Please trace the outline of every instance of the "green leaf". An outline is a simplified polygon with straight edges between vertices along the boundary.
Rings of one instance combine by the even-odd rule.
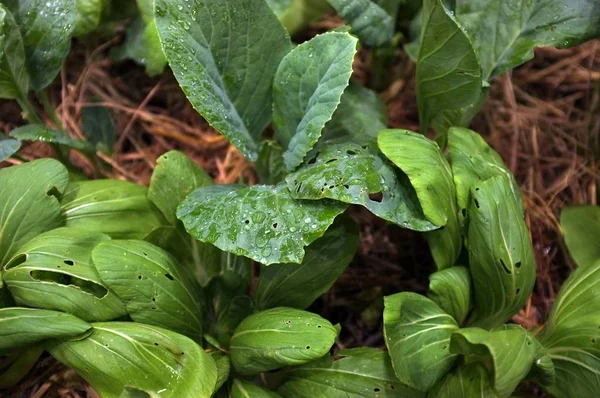
[[[357,40],[347,33],[330,32],[316,36],[310,40],[297,46],[284,57],[276,72],[273,87],[273,125],[275,129],[275,136],[286,150],[283,155],[287,170],[291,171],[301,164],[304,158],[320,138],[325,124],[331,119],[352,74],[352,64],[357,48]]]
[[[346,203],[362,205],[379,217],[406,228],[422,231],[428,231],[437,227],[426,219],[415,193],[406,176],[396,172],[375,149],[371,149],[370,145],[361,145],[350,142],[345,138],[334,141],[326,142],[310,155],[306,164],[285,178],[293,198],[314,200],[328,198]],[[372,196],[381,193],[381,199]]]
[[[72,138],[58,131],[49,128],[40,124],[30,124],[16,128],[9,133],[11,137],[24,141],[37,141],[46,142],[68,146],[68,147],[89,153],[95,152],[95,148],[88,143],[79,139]]]
[[[52,356],[62,363],[74,369],[76,373],[85,379],[101,397],[119,397],[126,387],[137,389],[160,397],[169,398],[189,397],[208,398],[213,394],[217,379],[217,369],[214,361],[198,344],[186,337],[158,327],[136,323],[110,322],[93,324],[93,331],[87,338],[80,340],[58,342],[48,349]]]
[[[13,353],[8,356],[10,363],[3,363],[3,358],[0,358],[0,389],[4,389],[16,386],[34,367],[38,362],[44,350],[43,345],[34,345],[28,347],[17,353]]]
[[[456,266],[432,273],[429,277],[429,288],[428,297],[454,318],[459,325],[463,324],[472,307],[471,296],[472,293],[470,273],[466,267],[457,266]]]
[[[455,360],[456,355],[451,354],[449,348],[451,335],[458,327],[457,322],[433,301],[416,293],[405,292],[384,297],[384,329],[385,341],[388,348],[396,375],[400,381],[410,387],[426,392],[449,371]]]
[[[21,143],[17,140],[13,139],[0,139],[0,163],[7,159],[18,151],[21,147]]]
[[[119,318],[127,314],[122,300],[102,282],[92,262],[92,250],[100,243],[109,240],[108,236],[98,233],[72,228],[58,228],[39,235],[28,242],[17,251],[7,263],[3,277],[14,298],[18,305],[62,311],[73,314],[86,321],[104,321]]]
[[[68,54],[72,35],[75,27],[76,13],[76,7],[75,0],[54,0],[50,1],[38,0],[5,0],[5,3],[12,13],[19,26],[23,40],[27,70],[31,79],[31,87],[36,91],[40,91],[49,85],[57,75]]]
[[[256,374],[290,365],[298,365],[306,363],[321,357],[328,353],[334,342],[338,332],[328,321],[317,315],[306,311],[283,307],[278,307],[251,315],[244,320],[237,328],[231,340],[230,353],[232,364],[239,373],[245,375]]]
[[[492,149],[478,133],[464,128],[452,127],[448,132],[448,145],[458,204],[458,216],[461,226],[465,228],[467,211],[470,201],[471,187],[476,184],[498,175],[504,175],[510,182],[510,189],[522,213],[523,206],[519,186],[514,177],[497,152]]]
[[[271,9],[275,14],[279,19],[292,4],[294,0],[266,0],[267,3]]]
[[[3,210],[0,214],[0,268],[4,267],[6,263],[22,245],[40,233],[57,227],[63,223],[60,213],[59,204],[56,196],[63,192],[68,182],[68,173],[66,168],[56,160],[50,159],[41,159],[15,166],[0,169],[0,187],[10,188],[0,190],[0,204]]]
[[[323,236],[307,247],[302,264],[276,264],[268,266],[263,266],[254,293],[254,301],[258,309],[264,309],[281,306],[303,309],[307,308],[321,295],[327,291],[344,271],[354,256],[359,244],[357,225],[349,218],[339,218]]]
[[[108,108],[103,106],[90,106],[82,109],[81,120],[81,128],[86,137],[88,143],[97,149],[104,152],[111,153],[113,149],[116,134],[115,127],[111,114]]]
[[[332,223],[335,217],[344,211],[345,205],[324,201],[314,202],[293,200],[285,184],[274,186],[257,185],[248,187],[233,185],[210,186],[198,189],[191,194],[179,205],[177,215],[191,235],[200,241],[211,243],[222,250],[248,257],[267,265],[275,263],[300,263],[304,256],[304,248],[321,236]]]
[[[434,398],[469,398],[474,397],[497,398],[501,398],[493,388],[491,382],[488,372],[482,364],[476,362],[459,366],[453,371],[445,376],[440,382],[435,385],[429,393],[427,397]]]
[[[255,167],[260,180],[264,184],[272,184],[272,185],[280,183],[285,178],[286,170],[283,158],[283,150],[276,141],[269,140],[262,141],[260,152]]]
[[[120,61],[127,59],[131,59],[141,65],[145,66],[146,73],[150,76],[154,76],[162,73],[167,63],[167,60],[161,46],[155,20],[145,23],[142,18],[138,17],[126,26],[126,39],[120,46],[116,47],[111,50],[111,55],[115,60]]]
[[[104,233],[116,239],[143,239],[153,230],[164,225],[164,221],[147,198],[147,188],[133,183],[119,180],[95,180],[74,182],[68,185],[61,200],[61,214],[65,217],[67,226],[80,228],[88,231]]]
[[[54,338],[71,338],[82,334],[91,329],[91,325],[72,315],[61,312],[29,308],[5,308],[0,310],[0,352],[6,352],[20,348],[25,348],[43,341]]]
[[[213,351],[208,353],[215,362],[216,367],[217,371],[217,381],[215,391],[219,390],[224,383],[228,380],[230,375],[231,365],[230,360],[228,355],[220,351]]]
[[[470,362],[480,362],[487,368],[493,387],[499,397],[509,397],[520,382],[526,377],[533,365],[536,358],[537,348],[534,338],[528,331],[517,325],[505,325],[499,328],[488,331],[478,328],[465,328],[453,333],[450,344],[450,349],[452,353],[463,355]]]
[[[443,0],[424,0],[423,5],[421,34],[416,73],[417,95],[421,130],[425,131],[432,121],[438,117],[446,110],[455,110],[476,103],[482,90],[482,71],[475,51],[469,38],[451,12],[444,5]]]
[[[230,398],[275,398],[280,397],[280,395],[272,391],[267,390],[256,385],[236,378],[233,381],[231,390],[230,394]]]
[[[291,49],[291,43],[288,35],[264,0],[235,0],[224,2],[204,0],[198,0],[192,3],[184,0],[156,0],[155,5],[156,23],[162,47],[173,72],[184,92],[196,110],[250,160],[256,160],[259,139],[265,127],[269,124],[272,113],[272,82],[277,68],[282,59]]]
[[[351,32],[360,38],[360,40],[369,46],[377,47],[391,41],[394,33],[394,28],[395,22],[389,14],[375,2],[370,0],[327,0],[337,12],[351,27]]]
[[[91,33],[99,26],[104,9],[110,0],[76,0],[76,8],[75,25],[73,33],[73,36],[78,37]]]
[[[342,358],[335,360],[331,357],[327,356],[302,366],[289,368],[281,372],[284,378],[284,384],[277,390],[285,397],[309,398],[318,397],[343,398],[352,397],[379,397],[418,398],[425,397],[426,394],[410,388],[400,383],[396,378],[387,352],[373,348],[358,348],[339,351],[337,355]]]
[[[382,130],[378,138],[378,144],[382,152],[407,175],[414,188],[426,218],[434,224],[444,228],[425,234],[438,270],[453,266],[461,251],[462,243],[457,217],[456,200],[456,191],[450,166],[435,142],[420,134],[404,130]]]
[[[4,4],[0,4],[0,98],[9,99],[18,99],[21,101],[25,100],[30,87],[30,78],[27,71],[25,63],[25,52],[22,37],[15,20]]]
[[[560,216],[560,224],[569,253],[579,267],[586,267],[591,265],[600,259],[600,206],[588,205],[590,206],[572,206],[563,209]]]
[[[516,200],[509,180],[501,174],[471,187],[471,201],[468,212],[469,223],[467,243],[471,275],[473,280],[474,298],[474,315],[469,325],[490,328],[503,324],[524,306],[533,288],[536,270],[531,243],[520,205]]]
[[[198,294],[187,275],[179,269],[173,257],[167,252],[148,242],[132,240],[102,242],[96,247],[92,254],[94,264],[98,271],[103,282],[123,300],[131,318],[136,322],[162,327],[187,336],[198,342],[202,342],[202,310]]]

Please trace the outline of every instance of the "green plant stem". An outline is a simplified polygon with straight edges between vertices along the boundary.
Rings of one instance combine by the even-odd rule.
[[[36,93],[38,98],[42,104],[44,110],[48,115],[59,131],[65,134],[65,131],[62,122],[58,117],[54,108],[50,102],[46,92],[42,90]]]
[[[25,94],[16,99],[24,113],[26,119],[34,123],[42,123],[33,106]]]

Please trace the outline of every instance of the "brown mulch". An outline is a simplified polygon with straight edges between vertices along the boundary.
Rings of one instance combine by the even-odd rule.
[[[521,184],[537,265],[537,283],[527,306],[513,319],[529,328],[541,325],[560,286],[574,267],[562,243],[558,217],[563,206],[586,203],[596,204],[598,197],[600,150],[600,39],[566,50],[538,49],[534,60],[494,81],[490,96],[473,125],[502,156]],[[82,157],[73,154],[74,161],[91,177],[121,178],[147,185],[158,156],[171,149],[178,149],[186,153],[207,170],[218,183],[257,182],[251,165],[200,117],[190,105],[169,72],[158,78],[148,78],[142,69],[130,62],[115,64],[105,54],[114,41],[97,46],[77,44],[57,83],[50,89],[50,97],[67,129],[75,136],[83,136],[78,125],[82,108],[98,103],[111,109],[119,135],[114,155],[101,157],[110,167],[98,171]],[[381,317],[382,297],[403,290],[422,292],[426,290],[429,273],[434,269],[425,243],[420,235],[385,223],[363,209],[353,208],[350,213],[361,225],[361,245],[355,260],[330,291],[315,303],[312,309],[343,326],[339,347],[351,347],[361,345],[382,346]],[[94,397],[98,396],[78,377],[45,355],[18,387],[0,394],[6,397]],[[382,97],[386,100],[391,126],[417,130],[418,122],[414,83],[414,65],[401,54],[399,60],[389,72],[396,78]],[[15,102],[0,101],[0,130],[6,133],[22,122]],[[361,49],[356,62],[356,78],[367,82],[370,77],[370,52]],[[49,147],[40,143],[28,145],[21,153],[26,160],[53,155]],[[318,31],[335,25],[339,21],[329,20],[311,28]]]

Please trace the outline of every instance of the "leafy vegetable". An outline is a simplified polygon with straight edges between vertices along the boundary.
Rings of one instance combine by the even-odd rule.
[[[90,106],[82,109],[81,122],[81,127],[87,139],[87,142],[98,150],[105,152],[111,152],[115,142],[115,137],[116,135],[114,122],[108,108],[101,106]]]
[[[472,294],[471,279],[469,271],[466,267],[459,266],[456,266],[432,273],[429,278],[430,282],[429,287],[428,297],[437,304],[447,313],[453,317],[459,325],[463,324],[472,307]]]
[[[86,152],[94,152],[94,147],[87,143],[79,139],[72,138],[58,131],[49,128],[40,124],[30,124],[16,128],[10,132],[11,137],[24,141],[40,141],[59,144],[67,146],[71,148]]]
[[[566,244],[570,254],[578,266],[585,267],[592,265],[600,258],[600,242],[598,238],[600,235],[600,206],[573,206],[563,209],[560,216],[560,222]]]
[[[454,371],[448,374],[429,392],[428,397],[437,398],[474,397],[498,398],[502,397],[496,393],[492,387],[490,377],[486,369],[482,364],[476,362],[460,366]]]
[[[348,22],[352,29],[352,33],[357,35],[364,43],[370,46],[380,46],[391,40],[394,32],[394,20],[388,13],[375,2],[370,0],[327,0],[336,10],[341,17]]]
[[[274,392],[267,390],[256,385],[239,379],[234,379],[230,395],[231,398],[248,398],[252,397],[261,398],[276,398],[280,396]]]
[[[73,35],[76,36],[80,36],[88,34],[94,31],[99,26],[104,9],[110,0],[75,0],[76,9],[75,24]]]
[[[0,162],[4,161],[18,151],[21,145],[20,141],[13,139],[3,139],[2,140],[0,136]]]
[[[0,4],[0,98],[9,99],[16,99],[22,103],[25,99],[30,86],[30,78],[27,71],[25,63],[25,52],[22,37],[15,20],[4,4]]]

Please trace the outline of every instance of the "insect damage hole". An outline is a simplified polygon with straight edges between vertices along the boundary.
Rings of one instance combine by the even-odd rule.
[[[171,275],[167,273],[167,274],[164,275],[166,278],[172,281],[174,281],[174,277]]]
[[[308,350],[312,349],[311,348],[310,344],[309,346],[308,344],[305,348]]]
[[[64,260],[63,263],[70,266],[74,266],[74,261],[70,260]]]
[[[383,195],[382,192],[377,192],[375,193],[370,193],[369,196],[369,200],[376,202],[381,203],[383,199]]]

